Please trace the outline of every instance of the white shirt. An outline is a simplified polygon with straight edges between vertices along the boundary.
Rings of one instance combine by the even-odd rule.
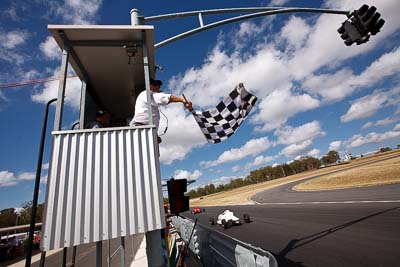
[[[130,121],[130,126],[134,126],[135,123],[149,124],[148,113],[147,98],[147,94],[145,89],[138,96],[136,100],[135,109],[135,113],[134,118]],[[159,128],[160,115],[158,107],[160,105],[165,105],[169,104],[170,100],[171,94],[168,94],[160,92],[158,93],[154,92],[150,92],[150,96],[152,101],[151,105],[152,109],[153,122],[156,126],[158,130],[158,126]]]

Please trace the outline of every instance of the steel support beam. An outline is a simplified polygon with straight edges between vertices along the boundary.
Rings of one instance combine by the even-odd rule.
[[[144,31],[142,34],[143,38],[143,42],[144,41],[142,45],[143,53],[143,57],[144,75],[146,90],[147,94],[147,98],[148,112],[149,125],[153,125],[152,107],[151,103],[152,103],[151,99],[150,88],[150,78],[149,69],[148,56],[148,52],[146,44],[146,35]]]
[[[61,67],[60,72],[60,77],[59,84],[57,101],[56,108],[54,123],[54,130],[57,131],[61,129],[62,123],[62,116],[64,104],[64,100],[66,83],[68,64],[69,53],[65,48],[62,53]]]
[[[79,127],[79,129],[84,129],[85,125],[85,117],[86,103],[87,87],[87,83],[84,81],[82,81],[81,92],[80,109]]]
[[[121,244],[120,249],[121,249],[120,253],[121,257],[121,267],[125,267],[125,237],[121,237]]]
[[[76,258],[76,254],[77,246],[75,246],[73,247],[72,262],[71,267],[74,267],[75,266]]]
[[[96,267],[102,267],[102,241],[98,241],[97,243],[96,241]]]

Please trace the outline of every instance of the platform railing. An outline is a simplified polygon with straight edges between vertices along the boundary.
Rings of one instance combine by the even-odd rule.
[[[41,247],[44,251],[65,247],[69,247],[161,229],[165,227],[162,192],[159,165],[158,145],[156,141],[155,126],[127,127],[64,131],[53,131],[53,145],[50,162],[45,206],[45,217],[42,234]]]

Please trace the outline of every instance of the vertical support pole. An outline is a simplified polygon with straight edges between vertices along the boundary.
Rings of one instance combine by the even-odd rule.
[[[145,82],[147,95],[148,115],[149,121],[149,125],[153,125],[152,107],[151,103],[152,101],[150,91],[150,76],[149,72],[148,55],[147,47],[146,42],[146,34],[143,30],[142,34],[143,38],[143,42],[142,46],[143,50],[143,57]]]
[[[121,257],[121,267],[125,267],[125,237],[121,237],[121,249],[120,253]]]
[[[101,267],[102,265],[102,241],[98,241],[97,243],[96,241],[96,267]]]
[[[85,123],[85,113],[86,95],[87,85],[86,81],[82,81],[81,92],[80,110],[79,128],[80,129],[84,129]]]
[[[66,267],[66,263],[67,253],[67,248],[65,247],[64,246],[63,251],[62,266],[65,267]]]
[[[163,248],[162,243],[161,234],[161,230],[156,230],[152,231],[146,232],[146,251],[148,262],[148,266],[154,267],[165,266],[166,262],[165,261]]]
[[[110,249],[111,251],[110,244],[110,240],[107,240],[107,267],[110,267],[111,265],[111,253]]]
[[[74,246],[73,249],[72,261],[72,265],[70,266],[74,267],[75,265],[76,258],[76,254],[77,246]]]
[[[45,263],[46,251],[43,251],[41,252],[40,265],[38,266],[43,267],[45,266]]]
[[[32,203],[32,207],[30,224],[28,240],[28,245],[26,249],[26,257],[25,266],[27,267],[31,266],[32,248],[34,233],[36,217],[38,197],[39,194],[40,180],[42,168],[43,156],[45,140],[46,132],[48,117],[49,105],[58,99],[53,99],[47,102],[47,103],[43,120],[41,136],[37,166],[34,190]]]
[[[62,121],[62,116],[64,103],[64,99],[66,83],[68,64],[69,52],[65,49],[64,48],[62,55],[62,59],[60,73],[60,77],[58,93],[58,99],[56,109],[54,124],[54,130],[57,131],[61,129]]]
[[[133,26],[138,25],[140,24],[139,20],[139,16],[140,14],[138,9],[133,9],[130,11],[131,17],[131,25]]]

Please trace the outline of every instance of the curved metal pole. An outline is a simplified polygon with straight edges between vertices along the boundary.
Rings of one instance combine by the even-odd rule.
[[[155,49],[160,48],[168,44],[194,34],[213,28],[226,24],[235,22],[247,19],[265,16],[280,14],[296,12],[317,13],[324,13],[333,14],[348,15],[350,11],[336,10],[323,9],[307,8],[286,8],[282,9],[270,11],[267,11],[250,14],[235,17],[216,22],[200,27],[193,29],[177,35],[155,44]]]
[[[284,9],[287,7],[251,7],[247,8],[231,8],[217,9],[205,10],[193,11],[174,13],[159,15],[154,16],[144,17],[144,21],[146,22],[164,20],[168,19],[181,18],[193,16],[197,16],[200,13],[204,15],[208,15],[223,14],[230,13],[251,12],[270,11],[275,10]]]
[[[31,218],[27,249],[26,250],[26,259],[25,266],[27,267],[31,265],[32,247],[33,238],[35,226],[36,213],[37,209],[38,196],[39,192],[40,179],[42,168],[43,153],[44,149],[45,139],[47,124],[49,107],[51,103],[52,103],[58,100],[56,98],[49,100],[46,106],[43,122],[42,129],[40,145],[38,158],[36,175],[34,191],[33,199],[32,203]]]

